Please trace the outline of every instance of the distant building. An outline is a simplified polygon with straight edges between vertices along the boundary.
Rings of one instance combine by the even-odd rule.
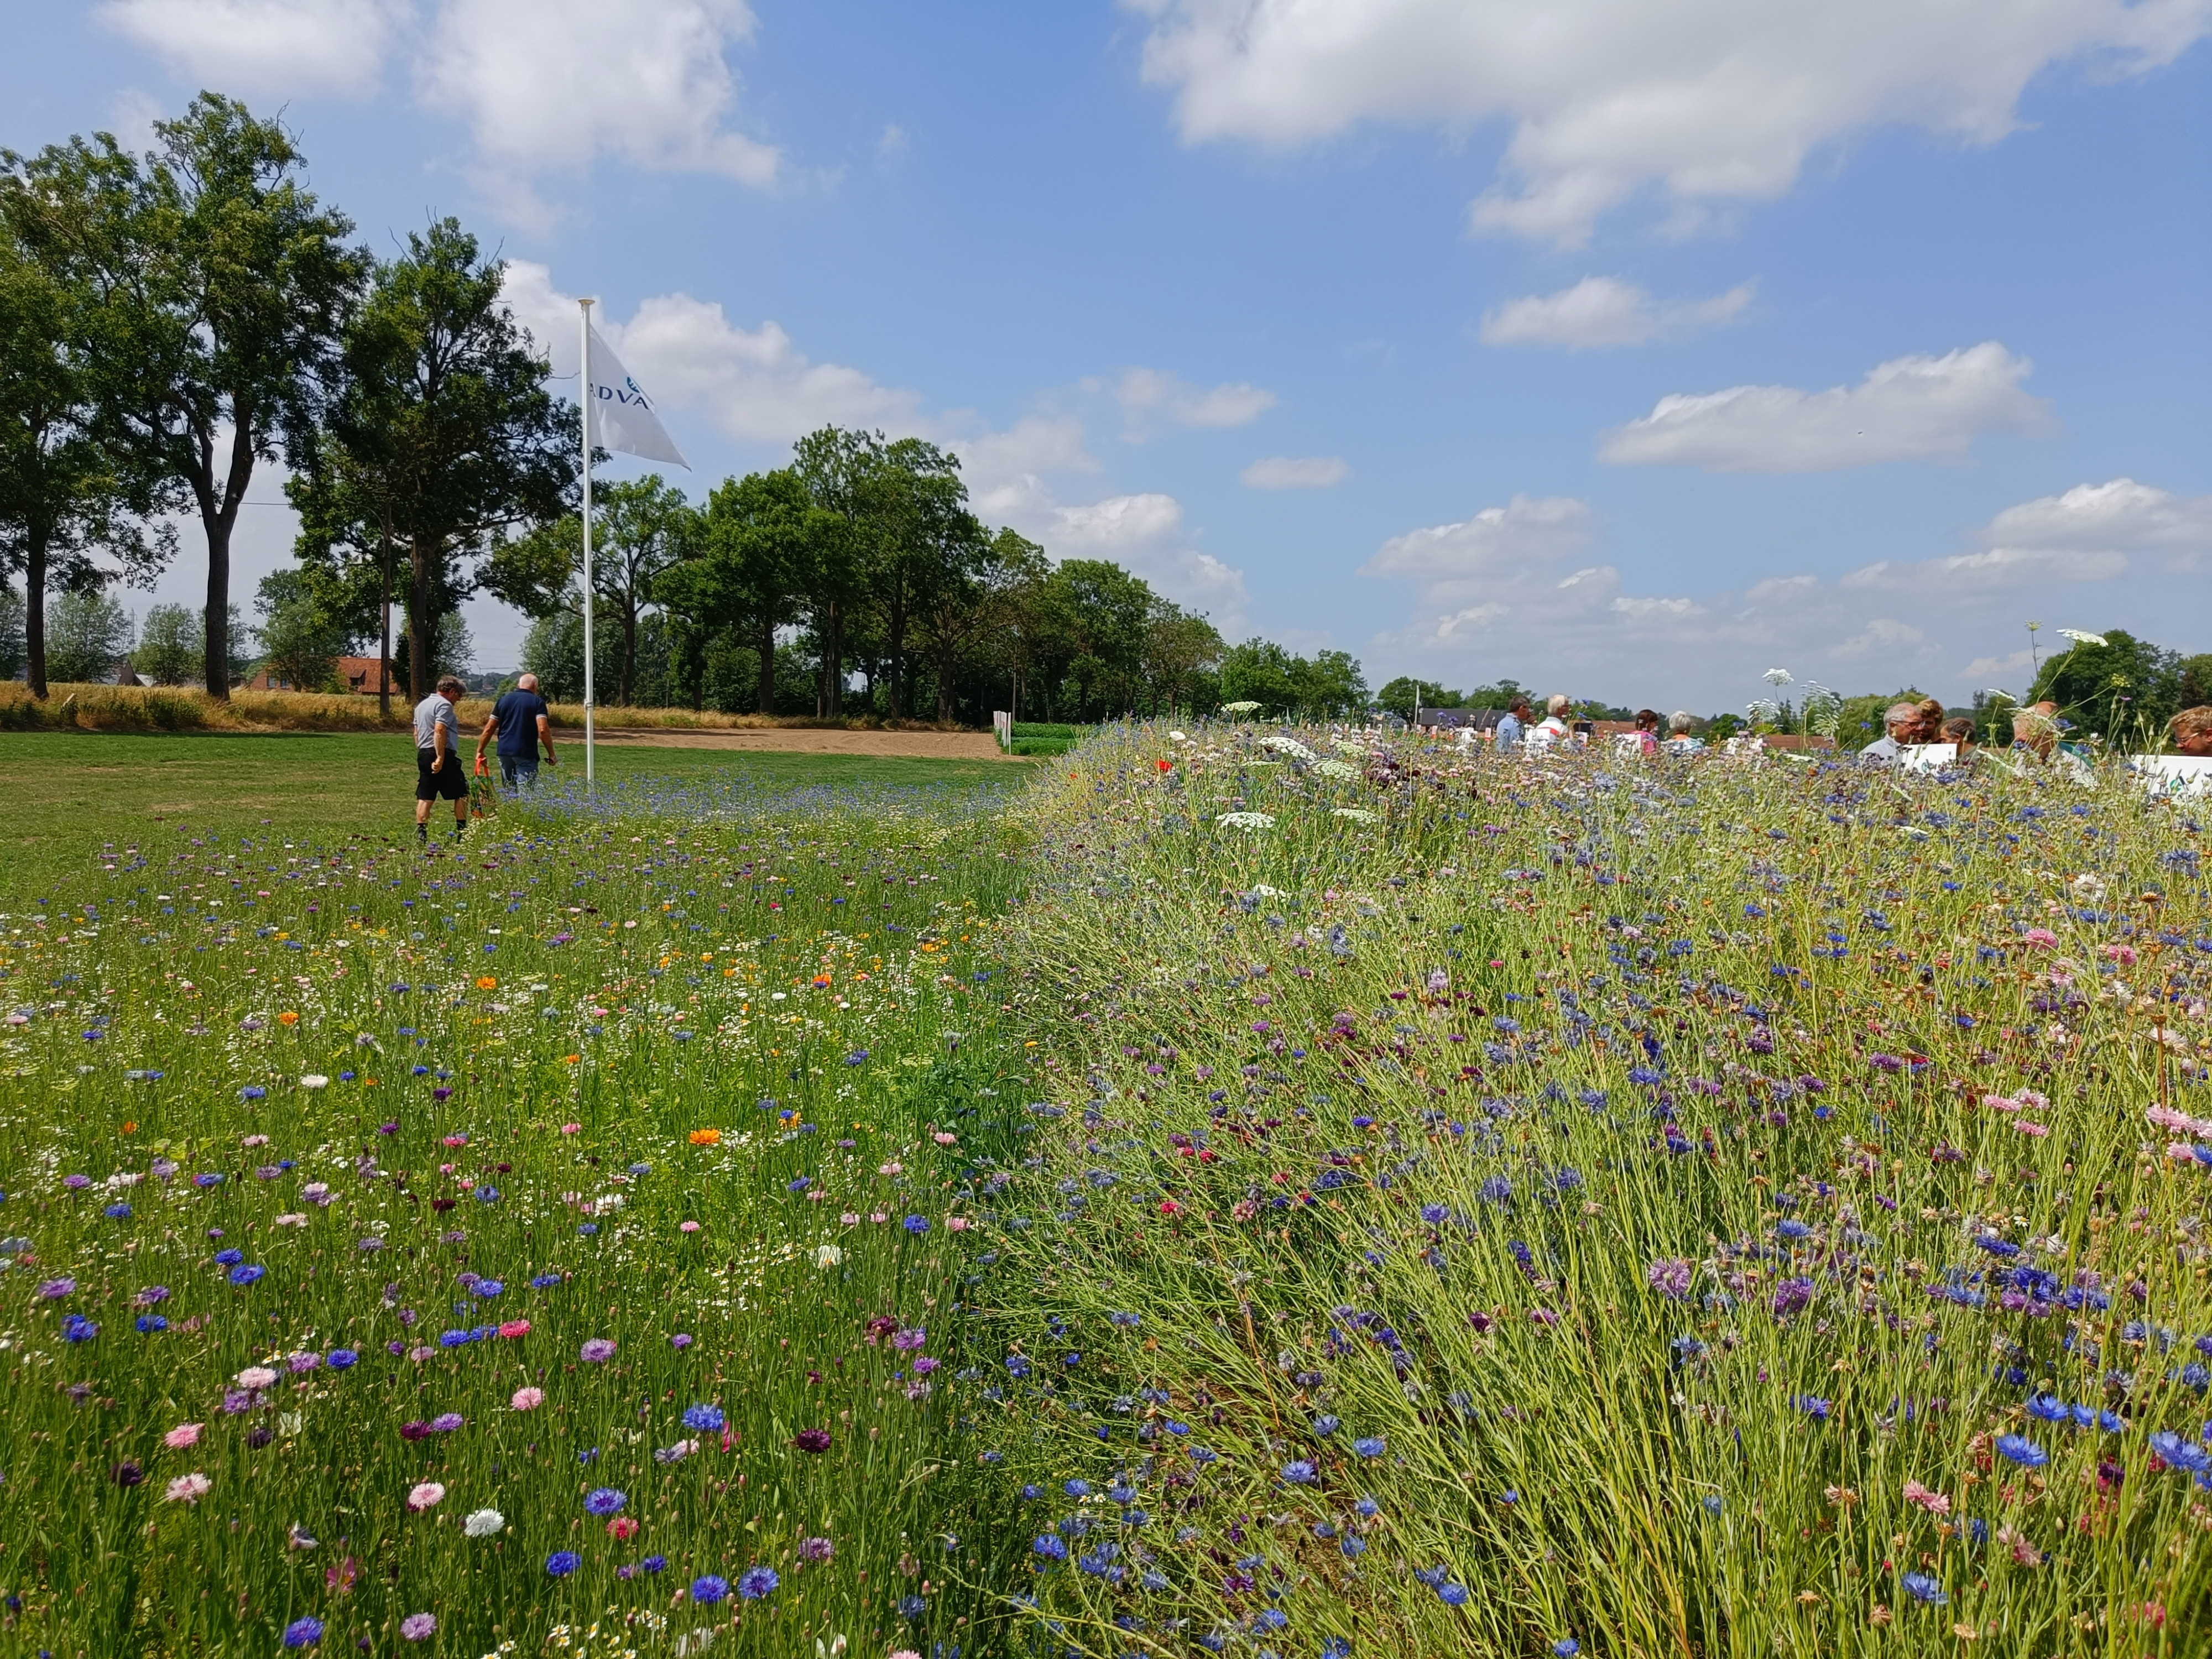
[[[347,693],[355,695],[376,696],[387,688],[394,694],[404,695],[405,690],[398,678],[396,664],[388,660],[380,665],[379,659],[363,657],[340,657],[335,661],[336,678]]]

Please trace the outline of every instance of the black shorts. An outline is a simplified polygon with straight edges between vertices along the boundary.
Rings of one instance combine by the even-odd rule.
[[[466,799],[469,791],[468,772],[459,755],[448,752],[441,768],[434,773],[431,766],[435,755],[432,749],[418,749],[417,801],[430,801],[441,799],[456,801]]]

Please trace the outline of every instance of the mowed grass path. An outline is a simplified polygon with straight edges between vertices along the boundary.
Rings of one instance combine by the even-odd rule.
[[[170,735],[107,733],[0,733],[0,796],[10,805],[0,843],[9,890],[22,874],[111,840],[184,826],[204,833],[270,828],[280,832],[403,834],[411,825],[415,771],[410,738],[403,734]],[[708,750],[606,748],[596,758],[599,781],[616,787],[650,778],[702,783],[738,777],[769,787],[1012,786],[1027,772],[1008,764],[817,755],[739,754]],[[556,739],[560,765],[541,775],[553,788],[580,787],[584,755],[578,741]],[[465,758],[474,755],[471,735],[465,741]],[[451,812],[441,804],[437,817],[449,823]]]

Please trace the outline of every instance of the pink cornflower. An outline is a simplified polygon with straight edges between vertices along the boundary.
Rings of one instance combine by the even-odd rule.
[[[189,1422],[178,1425],[163,1436],[163,1446],[172,1449],[182,1449],[191,1448],[198,1442],[204,1426],[203,1423]]]
[[[946,1225],[951,1231],[960,1231],[967,1230],[970,1224],[968,1218],[957,1216],[947,1218]]]
[[[504,1322],[498,1327],[498,1334],[501,1338],[518,1339],[529,1334],[532,1327],[528,1320],[516,1320]]]
[[[165,1494],[167,1501],[195,1504],[211,1489],[212,1482],[210,1477],[201,1472],[194,1472],[173,1479],[167,1485]]]
[[[2059,941],[2055,933],[2045,928],[2029,928],[2024,937],[2025,942],[2031,946],[2045,949],[2055,948]]]
[[[701,1224],[695,1219],[687,1219],[679,1224],[679,1231],[687,1235],[697,1232],[701,1230]]]
[[[1916,1480],[1909,1480],[1905,1483],[1902,1494],[1905,1501],[1936,1516],[1947,1516],[1950,1513],[1951,1503],[1948,1496],[1926,1487]]]
[[[568,1122],[561,1126],[560,1133],[565,1135],[573,1135],[580,1132],[580,1124],[574,1122]]]
[[[406,1500],[409,1508],[416,1512],[427,1510],[440,1503],[446,1494],[445,1486],[435,1482],[425,1481],[417,1484],[410,1489]]]
[[[545,1396],[543,1389],[533,1386],[526,1386],[516,1390],[510,1399],[511,1408],[519,1412],[534,1410],[543,1403]]]

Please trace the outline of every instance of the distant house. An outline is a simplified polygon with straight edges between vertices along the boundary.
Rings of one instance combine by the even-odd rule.
[[[112,683],[120,686],[143,686],[149,684],[139,677],[127,656],[117,659]]]
[[[348,694],[375,696],[386,688],[395,694],[404,694],[404,689],[399,681],[395,663],[386,660],[380,665],[379,659],[363,657],[340,657],[335,665],[337,678]]]

